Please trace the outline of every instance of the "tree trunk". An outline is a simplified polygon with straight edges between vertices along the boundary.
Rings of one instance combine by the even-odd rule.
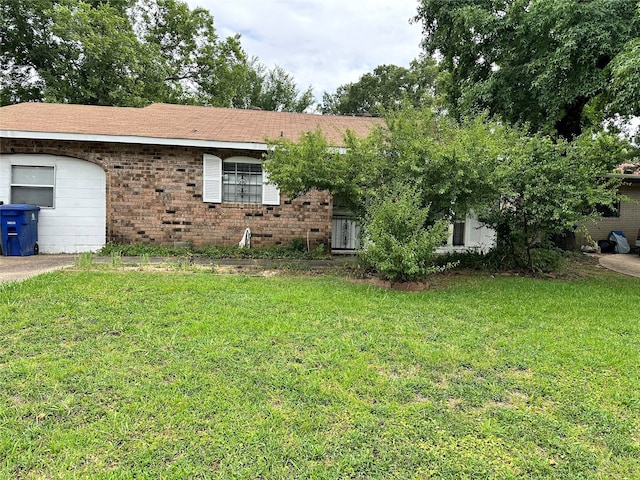
[[[564,116],[555,124],[555,128],[559,135],[569,141],[571,141],[582,133],[581,123],[582,113],[584,107],[590,99],[582,96],[575,99],[573,103],[564,105]]]

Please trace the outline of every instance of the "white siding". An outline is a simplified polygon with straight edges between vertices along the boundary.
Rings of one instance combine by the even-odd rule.
[[[465,222],[465,246],[468,248],[478,249],[485,252],[492,248],[495,244],[496,234],[494,230],[480,224],[475,216],[469,215]]]
[[[476,216],[471,212],[465,219],[464,224],[464,245],[458,246],[453,246],[453,223],[449,229],[449,237],[446,246],[438,248],[436,252],[443,253],[457,251],[476,251],[487,252],[495,246],[496,235],[495,231],[490,228],[484,226],[479,223]]]
[[[105,243],[106,217],[106,174],[99,166],[86,161],[62,156],[31,154],[11,154],[9,155],[0,155],[0,200],[6,204],[10,203],[11,165],[48,166],[55,166],[55,189],[54,208],[41,208],[38,224],[38,244],[42,253],[74,253],[99,250]]]

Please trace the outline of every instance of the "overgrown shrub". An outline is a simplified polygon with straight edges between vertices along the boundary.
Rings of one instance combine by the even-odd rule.
[[[440,266],[445,267],[449,265],[456,265],[456,268],[476,270],[491,270],[491,267],[489,263],[489,256],[479,251],[468,251],[464,252],[450,252],[436,255],[434,259],[434,264]]]
[[[424,225],[429,213],[429,207],[422,207],[420,193],[412,187],[396,185],[392,188],[386,189],[369,205],[363,226],[364,236],[364,246],[360,254],[364,262],[379,272],[385,278],[393,282],[417,280],[440,269],[434,263],[434,251],[446,239],[448,223],[442,220],[430,225]]]
[[[294,252],[307,252],[307,244],[304,238],[298,237],[296,237],[291,239],[289,243],[289,248]]]
[[[480,221],[497,232],[497,246],[493,254],[502,257],[502,263],[510,268],[547,272],[562,267],[562,255],[550,247],[551,239],[565,238],[575,225],[597,215],[596,205],[611,206],[619,197],[617,191],[618,181],[614,179],[605,179],[608,166],[607,154],[610,150],[589,137],[579,138],[570,143],[541,136],[524,137],[504,155],[499,166],[495,171],[495,181],[501,191],[500,199],[479,210]]]
[[[435,260],[435,264],[443,267],[453,264],[458,268],[477,270],[483,270],[491,272],[502,271],[524,271],[544,273],[560,272],[565,269],[567,262],[566,255],[571,253],[565,253],[549,245],[530,249],[530,259],[526,258],[528,254],[524,250],[518,253],[506,248],[495,248],[486,253],[473,251],[463,252],[454,252],[438,255]]]
[[[531,250],[531,266],[533,270],[544,273],[561,272],[565,267],[567,262],[565,257],[560,250],[553,248],[537,248]]]

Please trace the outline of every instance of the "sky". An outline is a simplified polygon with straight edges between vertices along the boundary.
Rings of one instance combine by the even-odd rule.
[[[361,75],[372,71],[377,65],[392,64],[407,67],[420,53],[421,25],[408,22],[416,13],[419,0],[186,0],[191,8],[204,7],[212,13],[218,36],[225,37],[241,33],[241,42],[248,55],[258,57],[259,61],[270,68],[277,64],[293,76],[301,92],[311,85],[317,101],[321,101],[323,92],[333,93],[339,85],[357,81]]]

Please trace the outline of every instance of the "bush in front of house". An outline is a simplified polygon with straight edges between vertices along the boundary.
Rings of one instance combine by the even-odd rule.
[[[425,227],[425,221],[429,216],[429,207],[421,206],[421,194],[417,189],[405,184],[382,189],[379,196],[369,205],[363,224],[364,245],[359,254],[366,264],[377,271],[385,278],[393,282],[418,280],[429,274],[439,270],[434,264],[435,249],[446,240],[448,223],[442,220]]]
[[[460,269],[467,270],[475,270],[491,272],[505,271],[535,273],[557,273],[565,270],[568,262],[568,258],[577,253],[561,250],[549,244],[545,246],[539,246],[530,250],[531,259],[525,264],[513,260],[514,256],[511,250],[503,248],[495,248],[485,253],[479,251],[457,252],[452,252],[440,255],[435,258],[435,265],[442,267],[453,265]]]

